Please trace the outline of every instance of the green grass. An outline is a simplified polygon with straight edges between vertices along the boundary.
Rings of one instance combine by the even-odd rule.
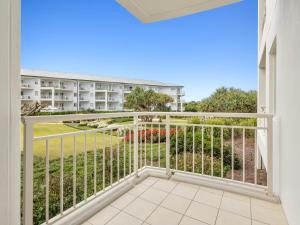
[[[66,125],[61,123],[39,123],[34,126],[34,137],[46,136],[50,135],[67,133],[80,131],[80,130]],[[60,138],[57,138],[49,140],[49,154],[51,159],[54,159],[60,157],[61,142]],[[73,136],[68,136],[63,138],[63,142],[64,154],[65,157],[69,156],[73,154]],[[45,141],[34,141],[34,156],[45,157],[45,153],[46,147]],[[110,137],[109,133],[104,134],[100,133],[96,133],[96,147],[101,148],[105,142],[108,147],[110,144]],[[84,151],[84,140],[85,138],[83,134],[76,136],[76,152],[80,153]],[[90,151],[94,149],[94,134],[87,134],[86,137],[87,151]],[[21,151],[23,148],[23,133],[24,131],[23,126],[21,126]],[[117,137],[112,135],[112,144],[113,146],[117,144]]]

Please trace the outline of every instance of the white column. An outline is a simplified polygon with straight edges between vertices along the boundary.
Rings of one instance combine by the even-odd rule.
[[[108,108],[108,92],[106,89],[105,94],[105,109],[107,112]]]
[[[55,95],[55,91],[54,87],[51,88],[52,94],[52,108],[56,107],[55,106],[55,101],[54,103]]]
[[[0,141],[1,145],[0,152],[0,175],[1,179],[0,186],[0,224],[16,225],[20,224],[20,125],[20,62],[19,58],[20,46],[20,0],[1,0],[0,3],[0,83],[0,100],[1,104],[0,117]]]

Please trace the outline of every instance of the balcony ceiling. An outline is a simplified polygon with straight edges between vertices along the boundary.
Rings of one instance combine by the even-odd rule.
[[[145,23],[149,23],[178,17],[193,14],[223,6],[241,1],[239,0],[116,0],[132,14],[140,20]]]

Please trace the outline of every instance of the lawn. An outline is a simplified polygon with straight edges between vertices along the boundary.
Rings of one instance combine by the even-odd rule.
[[[81,130],[66,125],[62,123],[39,123],[34,126],[34,136],[36,137],[57,134],[67,133],[80,131]],[[54,159],[60,157],[61,140],[60,139],[53,139],[49,140],[49,154],[51,159]],[[73,136],[68,136],[63,138],[64,158],[73,154]],[[45,141],[34,141],[34,155],[36,156],[45,157],[45,152],[46,146]],[[96,147],[100,149],[105,141],[106,146],[110,146],[110,135],[107,133],[103,135],[102,133],[97,133],[96,138]],[[84,135],[83,134],[76,136],[76,152],[80,153],[84,151]],[[87,138],[86,142],[87,146],[87,151],[90,151],[94,149],[94,134],[87,134]],[[21,148],[23,151],[23,133],[24,131],[23,126],[21,126]],[[117,136],[112,136],[111,140],[113,146],[117,144]]]

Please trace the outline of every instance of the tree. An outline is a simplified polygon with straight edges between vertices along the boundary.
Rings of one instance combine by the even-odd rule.
[[[257,113],[257,95],[256,91],[244,91],[240,89],[234,88],[229,88],[221,87],[216,90],[212,95],[206,98],[199,102],[193,102],[185,104],[185,110],[190,111],[195,110],[203,112],[221,112],[244,113]]]
[[[21,116],[31,116],[35,114],[37,112],[39,112],[48,105],[44,104],[42,104],[38,102],[33,102],[35,103],[22,103],[21,106]]]
[[[169,103],[173,102],[173,98],[166,94],[158,93],[152,90],[144,90],[143,88],[137,87],[131,92],[131,93],[126,96],[126,101],[124,105],[124,107],[128,109],[132,109],[135,111],[168,111],[171,109],[168,106]]]

